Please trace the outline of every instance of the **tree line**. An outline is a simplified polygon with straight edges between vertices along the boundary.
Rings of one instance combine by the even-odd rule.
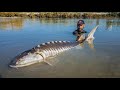
[[[120,12],[0,12],[0,17],[23,17],[36,18],[36,17],[39,18],[99,18],[114,17],[120,17]]]

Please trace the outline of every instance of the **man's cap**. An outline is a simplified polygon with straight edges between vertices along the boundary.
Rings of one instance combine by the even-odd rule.
[[[83,20],[79,20],[77,24],[77,26],[81,26],[81,25],[85,24]]]

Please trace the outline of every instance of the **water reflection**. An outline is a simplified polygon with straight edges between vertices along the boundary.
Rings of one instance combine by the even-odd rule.
[[[96,26],[99,25],[99,19],[97,19],[96,22]]]
[[[84,21],[88,24],[93,24],[94,20],[88,19],[87,19]]]
[[[43,18],[38,20],[40,20],[40,23],[44,24],[49,23],[53,23],[51,24],[56,23],[62,23],[67,24],[68,23],[66,19],[53,18]]]
[[[20,30],[23,26],[25,19],[26,18],[2,18],[1,16],[0,21],[0,29],[5,30],[9,30],[7,29],[12,30]],[[54,24],[59,23],[60,24],[61,23],[65,25],[69,25],[74,23],[72,22],[76,23],[77,19],[73,19],[69,20],[67,19],[53,18],[39,18],[41,19],[37,18],[33,18],[31,19],[27,19],[29,20],[33,23],[35,23],[37,21],[42,24],[49,24],[47,23]],[[111,31],[113,26],[120,26],[120,20],[118,19],[113,19],[115,20],[110,19],[106,19],[106,21],[104,21],[106,24],[106,30]],[[94,24],[99,25],[100,23],[100,19],[90,20],[92,19],[85,19],[86,24],[92,24],[96,23]]]
[[[39,19],[41,24],[60,24],[58,25],[63,24],[66,26],[70,25],[72,23],[73,25],[73,21],[71,22],[70,22],[66,19],[54,18],[41,18],[43,19]]]
[[[23,19],[21,18],[0,18],[0,29],[7,30],[5,29],[17,30],[21,29],[23,26]]]
[[[111,31],[112,31],[114,25],[115,26],[120,26],[120,20],[118,18],[117,20],[107,19],[106,22],[106,30]]]
[[[120,26],[120,20],[119,19],[113,20],[108,20],[110,19],[106,20],[106,24],[107,26],[111,25],[116,26]]]
[[[106,30],[111,31],[114,25],[115,26],[120,26],[120,20],[118,19],[113,19],[115,20],[111,19],[106,19],[106,21],[102,21],[106,24]],[[91,24],[91,25],[95,22],[97,24],[95,25],[100,25],[100,19],[90,20],[92,19],[87,19],[85,20],[86,24]],[[96,20],[97,21],[95,21],[95,20]]]
[[[95,50],[94,45],[94,41],[93,43],[94,39],[89,39],[87,42],[90,48],[90,49]]]

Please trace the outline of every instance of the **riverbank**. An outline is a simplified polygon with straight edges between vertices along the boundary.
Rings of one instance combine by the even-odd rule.
[[[120,17],[120,12],[0,12],[0,17],[22,17],[37,18],[108,18],[111,17],[109,18],[114,17]]]

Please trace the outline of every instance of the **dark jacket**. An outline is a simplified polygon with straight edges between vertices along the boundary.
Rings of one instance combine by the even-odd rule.
[[[74,31],[73,34],[74,35],[78,35],[79,34],[80,35],[84,33],[88,33],[84,30],[81,31],[78,29]]]

